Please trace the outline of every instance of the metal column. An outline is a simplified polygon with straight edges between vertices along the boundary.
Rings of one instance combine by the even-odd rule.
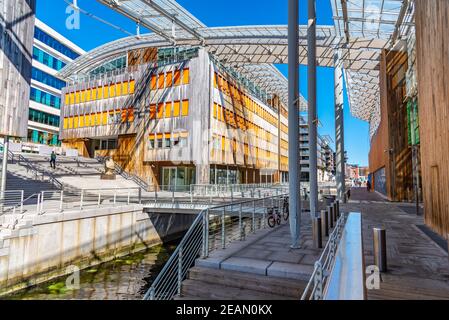
[[[344,108],[343,91],[343,75],[339,52],[337,51],[334,56],[335,67],[334,71],[335,75],[334,81],[335,95],[334,93],[335,107],[335,130],[336,152],[336,172],[337,194],[337,199],[344,204],[346,200],[345,193],[345,170],[344,147],[344,113],[343,106]]]
[[[4,197],[4,193],[6,190],[7,167],[8,158],[9,142],[9,138],[8,136],[4,136],[3,151],[2,170],[1,176],[0,193],[0,197],[2,198]]]
[[[309,175],[310,191],[310,211],[311,217],[315,217],[317,213],[318,197],[317,165],[317,116],[316,93],[316,12],[316,7],[315,0],[308,0],[308,32],[307,36],[308,50],[308,117],[309,139],[309,147],[310,153],[309,157],[310,169]]]
[[[299,149],[299,106],[300,102],[299,95],[299,5],[298,0],[288,0],[288,7],[288,92],[288,114],[289,128],[288,132],[289,142],[289,159],[288,163],[289,169],[289,196],[290,230],[292,239],[291,248],[299,248],[301,211],[300,186],[300,172]]]

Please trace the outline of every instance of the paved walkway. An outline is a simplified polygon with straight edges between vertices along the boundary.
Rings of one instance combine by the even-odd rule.
[[[435,234],[424,225],[423,217],[415,215],[414,204],[388,202],[374,192],[367,193],[365,188],[352,188],[350,203],[340,206],[345,211],[362,211],[363,223],[363,235],[365,258],[365,262],[367,266],[374,263],[373,252],[373,241],[372,228],[382,226],[386,228],[387,238],[387,263],[388,271],[381,276],[380,290],[368,290],[368,299],[449,299],[449,261],[447,251],[442,244],[445,240]]]

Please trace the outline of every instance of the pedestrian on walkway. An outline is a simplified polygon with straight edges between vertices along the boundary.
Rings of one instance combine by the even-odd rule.
[[[53,150],[50,157],[50,166],[54,169],[56,169],[56,154]]]
[[[371,184],[369,180],[368,180],[366,184],[367,190],[369,193],[371,190]]]

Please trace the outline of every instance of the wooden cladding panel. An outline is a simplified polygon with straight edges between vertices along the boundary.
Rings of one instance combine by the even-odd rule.
[[[419,106],[420,129],[422,181],[426,223],[445,237],[449,232],[449,104],[449,43],[446,38],[449,33],[449,1],[444,0],[415,1],[416,11],[416,36],[418,83],[420,107]]]

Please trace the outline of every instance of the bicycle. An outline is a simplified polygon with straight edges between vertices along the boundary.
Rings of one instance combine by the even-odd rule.
[[[268,217],[267,220],[269,227],[273,228],[277,225],[281,225],[281,220],[283,217],[284,221],[287,221],[289,217],[288,204],[288,200],[284,199],[283,209],[282,210],[282,214],[280,213],[279,208],[280,207],[272,207],[267,209],[268,213]]]

